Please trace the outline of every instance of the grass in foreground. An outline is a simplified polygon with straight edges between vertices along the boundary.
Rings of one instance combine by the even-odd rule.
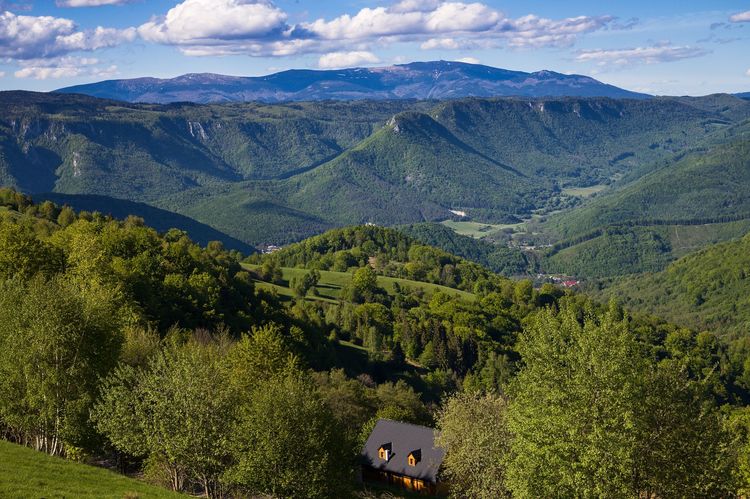
[[[132,479],[108,470],[77,463],[60,458],[52,457],[34,450],[4,441],[0,441],[0,498],[115,498],[120,499],[171,498],[186,497],[167,490]]]

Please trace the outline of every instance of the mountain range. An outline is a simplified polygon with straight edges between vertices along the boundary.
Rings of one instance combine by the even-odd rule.
[[[260,77],[244,77],[213,74],[188,74],[170,79],[142,78],[104,81],[58,89],[58,93],[73,93],[130,102],[162,103],[183,102],[207,103],[259,101],[266,102],[373,99],[442,99],[468,97],[524,96],[529,97],[558,97],[562,96],[628,98],[648,98],[645,94],[633,92],[600,82],[587,76],[562,74],[550,71],[542,71],[530,73],[459,62],[436,61],[414,63],[376,68],[358,68],[335,70],[291,70]]]
[[[613,195],[637,179],[662,178],[651,172],[666,171],[692,147],[712,148],[750,117],[750,102],[728,95],[688,98],[617,99],[603,98],[470,98],[436,101],[393,100],[308,102],[276,104],[248,103],[218,104],[132,104],[77,95],[7,92],[0,95],[0,182],[36,194],[95,195],[106,211],[106,198],[143,203],[188,217],[249,245],[286,244],[336,226],[365,223],[388,225],[447,220],[465,211],[467,220],[489,223],[512,223],[536,214],[561,210],[576,214],[581,200],[568,194],[568,188],[598,186]],[[720,215],[735,214],[737,203],[726,198],[744,193],[742,188],[711,193]],[[586,232],[586,217],[574,229],[556,230],[559,239]],[[663,178],[663,195],[680,185],[680,178]],[[717,176],[731,170],[713,168]]]

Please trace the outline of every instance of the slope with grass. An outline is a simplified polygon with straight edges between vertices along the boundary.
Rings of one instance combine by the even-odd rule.
[[[0,440],[0,496],[6,498],[27,498],[34,497],[57,498],[101,498],[122,499],[171,498],[186,497],[104,469],[77,463],[60,458],[49,456],[31,449]]]
[[[378,286],[382,288],[390,295],[395,295],[396,287],[418,292],[428,297],[436,292],[440,292],[448,296],[465,301],[474,301],[477,297],[471,293],[436,284],[384,276],[378,276],[377,281]],[[340,299],[342,291],[352,281],[352,273],[329,271],[320,271],[320,281],[314,287],[314,291],[307,295],[307,299],[334,303]],[[290,298],[295,296],[295,292],[291,287],[291,279],[301,279],[309,270],[297,268],[282,267],[282,280],[275,283],[256,281],[259,288],[275,291],[279,296]],[[257,270],[260,266],[251,264],[244,264],[248,270]]]

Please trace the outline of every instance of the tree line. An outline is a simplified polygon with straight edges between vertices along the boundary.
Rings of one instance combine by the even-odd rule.
[[[614,304],[604,308],[582,296],[547,285],[535,290],[529,281],[511,281],[449,255],[397,238],[386,229],[354,228],[335,250],[307,250],[298,261],[310,274],[298,281],[299,292],[286,303],[255,284],[259,277],[277,278],[284,255],[265,257],[255,274],[241,267],[240,256],[213,244],[201,249],[180,232],[157,233],[135,218],[119,221],[94,213],[77,213],[63,224],[60,206],[43,210],[18,204],[0,214],[0,432],[6,439],[70,459],[114,458],[122,470],[141,470],[147,479],[177,490],[217,497],[267,494],[276,497],[349,497],[355,490],[358,452],[378,417],[436,426],[447,453],[445,471],[456,497],[601,496],[731,496],[747,488],[750,457],[750,391],[743,372],[750,352],[730,349],[713,333],[697,333],[647,316],[629,316]],[[420,263],[424,276],[444,277],[446,264],[460,269],[460,279],[442,282],[473,291],[471,299],[397,286],[388,292],[379,286],[377,276],[400,271],[409,263]],[[357,256],[348,268],[353,277],[337,302],[315,299],[320,262],[342,252]],[[349,343],[369,353],[367,363],[356,365]]]

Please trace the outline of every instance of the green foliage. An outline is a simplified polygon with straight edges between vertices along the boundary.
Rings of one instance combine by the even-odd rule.
[[[238,254],[224,250],[220,244],[209,245],[205,250],[190,241],[183,232],[174,230],[162,235],[144,225],[141,219],[132,216],[122,222],[101,217],[93,217],[89,220],[82,216],[64,226],[39,224],[45,220],[41,213],[47,209],[53,216],[57,210],[51,203],[40,205],[50,207],[9,220],[0,220],[0,278],[18,277],[25,280],[36,274],[70,276],[85,282],[96,282],[119,290],[124,294],[123,306],[140,319],[153,324],[163,331],[176,323],[186,327],[217,327],[224,323],[236,332],[254,323],[254,308],[258,303],[249,275],[242,270],[237,260]],[[37,206],[29,204],[27,211]]]
[[[739,240],[718,244],[689,255],[673,263],[662,272],[631,277],[603,283],[604,289],[591,289],[604,299],[612,296],[617,297],[626,306],[658,315],[678,324],[699,329],[708,329],[729,337],[737,337],[744,334],[750,321],[750,310],[746,305],[746,298],[750,293],[750,283],[746,277],[750,275],[750,235]]]
[[[208,497],[214,497],[220,488],[219,478],[230,459],[229,446],[235,403],[232,392],[228,388],[226,368],[216,346],[206,346],[189,342],[182,346],[169,346],[153,357],[146,368],[119,367],[103,384],[103,398],[94,411],[93,418],[99,430],[118,448],[135,456],[148,457],[150,462],[164,469],[168,475],[171,488],[177,491],[185,490],[186,480],[200,483]]]
[[[290,283],[292,288],[297,296],[302,297],[306,296],[309,291],[315,288],[320,279],[320,271],[314,269],[303,275],[301,279],[297,280],[294,280]]]
[[[88,413],[98,392],[98,379],[115,367],[122,339],[119,333],[120,314],[117,308],[118,294],[111,289],[89,286],[61,277],[46,279],[40,276],[25,282],[17,279],[0,282],[0,425],[4,425],[16,440],[53,455],[63,455],[71,446],[92,448],[96,439],[88,423]]]
[[[507,401],[501,396],[493,394],[482,394],[461,393],[446,399],[438,416],[437,427],[440,433],[435,443],[447,451],[444,463],[446,478],[451,483],[451,494],[457,497],[490,498],[511,497],[505,483],[505,464],[511,439],[506,420]]]
[[[341,438],[329,408],[317,393],[312,382],[293,370],[273,375],[252,393],[249,404],[241,410],[238,426],[232,444],[233,453],[238,456],[236,463],[227,473],[228,480],[255,493],[265,493],[277,497],[310,498],[338,497],[343,495],[350,486],[354,463],[351,457],[352,453]]]
[[[299,367],[300,362],[298,358],[292,351],[291,343],[278,325],[270,324],[262,327],[254,327],[250,334],[243,335],[241,339],[235,344],[228,355],[228,367],[231,373],[229,382],[240,398],[245,398],[265,379],[290,369],[295,369]]]
[[[48,243],[41,241],[30,227],[0,221],[0,278],[7,279],[16,276],[22,279],[27,279],[38,273],[52,274],[63,269],[62,252]]]
[[[570,495],[588,497],[619,497],[656,494],[661,497],[678,495],[699,496],[718,496],[730,493],[734,486],[729,470],[731,460],[727,453],[727,435],[722,431],[720,416],[708,405],[700,403],[700,385],[689,380],[677,361],[666,360],[655,366],[631,333],[626,319],[619,319],[615,310],[598,320],[588,315],[581,324],[575,311],[563,308],[558,315],[551,311],[542,312],[525,330],[517,346],[525,364],[512,382],[508,421],[513,437],[507,471],[509,488],[517,495]]]

